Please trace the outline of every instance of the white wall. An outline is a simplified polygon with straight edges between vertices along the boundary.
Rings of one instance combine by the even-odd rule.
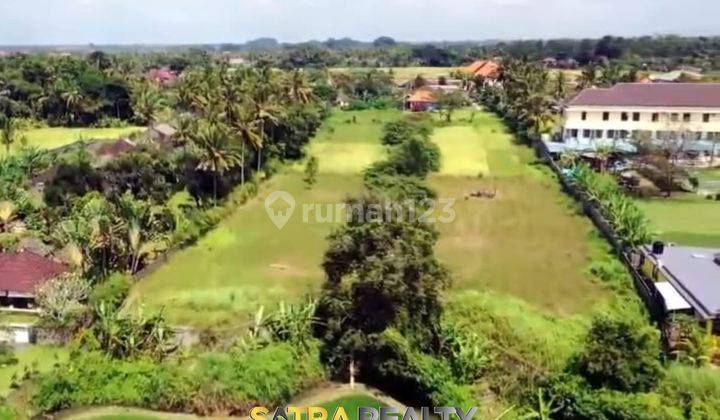
[[[716,140],[720,140],[720,108],[688,108],[614,107],[570,106],[564,112],[564,122],[563,139],[567,140],[571,138],[568,134],[568,129],[578,129],[578,141],[586,140],[583,136],[583,130],[603,130],[602,138],[608,138],[608,130],[625,130],[631,134],[634,130],[652,131],[655,139],[657,131],[675,131],[701,133],[701,138],[705,139],[717,136]],[[628,121],[622,121],[621,116],[623,112],[627,113]],[[657,122],[652,121],[653,112],[659,114]],[[609,112],[609,120],[603,120],[603,112]],[[633,113],[639,113],[639,121],[633,121]],[[709,122],[703,122],[703,114],[709,114]],[[690,122],[683,121],[686,113],[690,113]],[[672,121],[671,114],[677,114],[677,121]],[[586,119],[582,119],[582,112],[586,112]],[[709,135],[706,133],[718,133]]]

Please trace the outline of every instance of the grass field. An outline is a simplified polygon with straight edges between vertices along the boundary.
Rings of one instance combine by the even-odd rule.
[[[451,72],[452,72],[458,69],[455,67],[394,67],[390,68],[378,68],[378,70],[388,71],[392,70],[396,81],[403,81],[413,79],[419,75],[420,75],[426,78],[436,78],[440,76],[449,76]],[[360,71],[369,70],[369,68],[358,68],[336,67],[329,70],[332,72]]]
[[[680,245],[686,245],[720,247],[720,201],[708,200],[694,194],[676,194],[670,199],[660,198],[644,200],[638,200],[638,204],[650,220],[653,233],[660,239],[676,243]]]
[[[341,203],[350,193],[361,191],[362,181],[359,175],[362,168],[383,155],[384,151],[378,140],[384,122],[399,116],[399,111],[364,111],[355,113],[338,112],[329,119],[311,143],[309,154],[319,157],[320,171],[317,182],[311,190],[307,190],[302,180],[302,164],[295,165],[276,175],[263,186],[258,197],[237,210],[195,245],[173,256],[171,261],[137,284],[131,293],[130,303],[144,303],[154,309],[163,308],[170,321],[177,324],[200,326],[222,326],[240,318],[244,319],[261,305],[272,305],[282,300],[295,301],[306,293],[316,291],[324,277],[320,265],[326,246],[326,238],[336,223],[317,223],[315,209],[307,214],[308,223],[304,223],[303,204],[319,203],[322,216],[326,214],[326,204]],[[263,203],[268,194],[279,190],[289,192],[296,201],[295,211],[287,224],[280,230],[269,220]],[[348,122],[354,114],[357,119],[356,123]]]
[[[81,139],[89,140],[94,139],[115,139],[145,129],[144,127],[108,128],[78,128],[56,127],[33,129],[21,132],[18,138],[25,137],[27,141],[27,145],[47,149],[51,149],[63,146],[72,143]],[[11,151],[22,146],[19,140],[11,147]],[[6,153],[4,146],[0,151],[0,155]]]
[[[438,143],[443,154],[443,163],[440,173],[431,177],[431,184],[438,192],[439,197],[455,198],[456,219],[450,224],[438,224],[441,235],[437,248],[439,258],[449,266],[453,274],[454,284],[451,295],[489,291],[511,295],[556,314],[571,314],[586,309],[607,293],[583,273],[591,251],[588,240],[592,227],[587,220],[570,209],[569,200],[560,190],[556,180],[542,169],[532,165],[533,155],[531,148],[515,145],[499,120],[490,114],[479,113],[470,124],[464,115],[459,115],[459,125],[436,129],[433,139]],[[479,190],[495,193],[495,198],[466,198],[471,193]]]
[[[62,348],[38,345],[35,345],[24,348],[20,348],[15,351],[15,355],[18,360],[18,364],[0,367],[0,397],[5,396],[9,392],[14,374],[19,380],[27,369],[36,369],[39,371],[46,371],[51,369],[57,361],[62,361],[67,358],[67,350]]]
[[[430,183],[442,197],[455,197],[456,221],[440,226],[441,238],[437,247],[439,258],[450,266],[454,279],[454,296],[486,290],[511,295],[556,314],[574,314],[603,299],[606,290],[583,273],[592,250],[587,239],[593,229],[585,218],[575,213],[553,177],[532,164],[533,152],[529,148],[516,145],[499,120],[490,114],[476,111],[470,123],[470,110],[457,113],[454,124],[436,129],[434,139],[443,153],[442,172],[431,177]],[[360,169],[383,156],[384,151],[378,142],[383,122],[399,117],[398,111],[365,111],[353,113],[338,112],[327,121],[309,147],[309,153],[319,158],[320,168],[317,184],[309,191],[302,181],[302,164],[292,165],[266,183],[257,198],[240,208],[195,245],[173,256],[169,262],[138,283],[131,292],[130,303],[143,303],[154,309],[163,308],[173,324],[221,327],[246,316],[262,305],[272,305],[281,300],[295,301],[304,294],[316,291],[324,277],[319,265],[326,246],[326,237],[336,224],[315,222],[315,213],[302,211],[305,203],[320,203],[322,214],[327,215],[326,204],[341,203],[348,195],[362,190]],[[296,201],[295,211],[286,226],[280,230],[269,220],[263,203],[268,194],[278,190],[290,192]],[[495,199],[464,199],[476,190],[497,191]],[[349,122],[354,114],[358,123]]]

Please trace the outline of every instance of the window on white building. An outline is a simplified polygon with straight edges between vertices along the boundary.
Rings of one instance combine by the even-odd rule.
[[[581,114],[581,120],[585,121],[587,118],[587,112],[584,112],[584,110]]]
[[[708,113],[704,113],[703,116],[703,122],[706,123],[710,122],[710,114]]]
[[[652,122],[658,122],[659,120],[659,113],[652,113]]]
[[[611,129],[607,131],[607,136],[609,139],[613,139],[616,138],[616,130]]]
[[[633,115],[633,121],[640,121],[640,113],[638,112],[634,112]]]
[[[621,120],[624,121],[628,121],[628,113],[626,112],[622,112],[621,115]]]
[[[602,138],[603,134],[603,130],[595,130],[594,133],[594,138]]]
[[[683,116],[683,121],[686,122],[690,122],[691,120],[691,114],[689,113],[684,113]]]
[[[608,121],[610,116],[610,113],[608,112],[603,112],[603,119],[604,121]]]
[[[679,114],[677,113],[671,113],[670,118],[672,122],[677,122],[679,119]]]
[[[591,138],[591,130],[588,129],[584,129],[583,132],[583,138]]]

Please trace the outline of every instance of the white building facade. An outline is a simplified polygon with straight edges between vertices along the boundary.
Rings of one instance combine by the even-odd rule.
[[[630,83],[622,83],[608,89],[585,89],[568,102],[564,111],[564,120],[561,138],[563,143],[570,145],[583,145],[606,144],[620,140],[630,141],[641,139],[653,140],[682,138],[690,144],[697,140],[701,144],[720,142],[720,84],[680,83],[656,84]]]

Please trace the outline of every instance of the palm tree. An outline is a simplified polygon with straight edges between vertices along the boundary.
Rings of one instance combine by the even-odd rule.
[[[579,81],[578,88],[582,89],[592,87],[597,84],[597,68],[596,64],[592,63],[588,63],[582,71]]]
[[[237,150],[232,147],[229,140],[228,130],[219,124],[213,124],[205,123],[199,129],[193,140],[199,151],[198,157],[200,161],[196,169],[211,172],[213,175],[213,194],[215,205],[217,204],[217,187],[218,177],[228,170],[242,163],[241,157]]]
[[[185,145],[189,142],[193,135],[196,131],[196,122],[190,117],[182,117],[178,120],[177,129],[173,136],[173,140],[176,145],[185,147]]]
[[[312,95],[312,87],[306,73],[300,69],[295,69],[290,73],[288,74],[285,82],[286,86],[285,87],[288,97],[293,101],[304,104],[308,103],[311,99]]]
[[[557,105],[561,105],[567,96],[568,84],[566,73],[561,70],[559,70],[555,81],[554,94],[554,98]]]
[[[138,120],[147,124],[149,128],[153,125],[158,113],[165,107],[166,103],[164,98],[160,92],[155,88],[148,85],[141,85],[135,89],[134,89],[132,101],[134,114]]]
[[[239,138],[240,142],[241,176],[241,184],[245,183],[245,159],[246,155],[245,146],[249,145],[257,150],[262,147],[263,139],[263,135],[260,129],[260,126],[251,109],[241,104],[235,104],[230,109],[228,116],[232,129]]]
[[[16,142],[18,133],[18,126],[17,122],[14,118],[10,117],[4,117],[0,122],[0,140],[6,148],[6,153],[9,154],[10,152],[10,147]]]
[[[71,124],[75,122],[76,113],[80,109],[83,102],[84,98],[77,86],[69,86],[67,89],[60,93],[60,96],[64,102],[66,111],[69,115],[69,119]]]

